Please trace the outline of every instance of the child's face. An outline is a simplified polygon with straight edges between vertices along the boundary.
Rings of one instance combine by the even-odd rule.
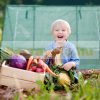
[[[57,23],[53,26],[52,33],[55,40],[56,41],[62,41],[62,42],[67,40],[67,39],[69,35],[67,26],[64,22],[60,22],[58,23]]]

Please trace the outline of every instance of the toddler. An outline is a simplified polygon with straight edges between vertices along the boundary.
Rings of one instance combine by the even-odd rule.
[[[80,60],[79,59],[79,58],[76,48],[72,43],[68,41],[68,38],[71,34],[71,29],[69,23],[66,21],[61,19],[57,19],[59,20],[54,21],[51,26],[51,33],[54,39],[55,40],[51,42],[46,49],[46,51],[47,51],[45,56],[44,57],[44,62],[45,60],[46,64],[49,64],[49,60],[47,60],[47,58],[53,56],[51,57],[55,57],[55,64],[60,67],[67,71],[70,71],[68,70],[73,69],[74,73],[74,82],[77,83],[78,81],[77,75],[75,70],[78,68]],[[56,53],[52,51],[56,50],[57,51]]]

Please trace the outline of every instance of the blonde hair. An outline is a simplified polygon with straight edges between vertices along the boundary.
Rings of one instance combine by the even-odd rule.
[[[51,30],[52,32],[53,28],[56,24],[62,22],[60,23],[65,23],[67,27],[69,35],[70,33],[71,35],[71,29],[69,24],[66,20],[60,19],[58,19],[54,21],[51,26]]]

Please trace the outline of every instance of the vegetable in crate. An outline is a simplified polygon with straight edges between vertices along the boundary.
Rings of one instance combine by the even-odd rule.
[[[21,50],[19,54],[25,57],[26,59],[27,61],[31,55],[32,56],[30,52],[28,50],[24,49],[22,50]]]
[[[15,53],[13,51],[7,48],[0,48],[0,62],[1,64],[4,60],[8,61],[8,59]]]
[[[26,67],[26,60],[24,56],[17,54],[15,54],[11,56],[9,60],[9,66],[16,68],[23,69],[27,68]]]
[[[35,58],[32,56],[31,55],[28,61],[26,69],[29,70],[30,70],[31,67],[31,70],[32,70],[31,66],[32,68],[32,64],[33,64],[33,68],[35,64],[36,68],[35,72],[36,71],[37,72],[45,72],[43,71],[47,72],[53,76],[57,77],[55,76],[57,76],[53,71],[52,73],[52,69],[51,71],[47,64],[44,63],[39,57]],[[33,69],[34,70],[34,68]]]
[[[37,60],[37,64],[42,67],[45,71],[46,72],[47,72],[53,76],[56,77],[57,75],[50,69],[48,65],[43,62],[39,57]]]

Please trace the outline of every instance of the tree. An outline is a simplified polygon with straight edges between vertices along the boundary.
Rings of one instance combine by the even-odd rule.
[[[5,6],[10,3],[10,0],[0,0],[0,10],[4,10]]]

